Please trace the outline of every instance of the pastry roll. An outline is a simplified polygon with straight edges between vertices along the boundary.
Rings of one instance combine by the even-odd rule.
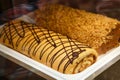
[[[104,53],[109,50],[113,48],[118,46],[120,35],[120,22],[118,20],[114,19],[101,15],[88,12],[87,12],[83,10],[74,9],[66,6],[55,4],[48,4],[42,7],[42,8],[35,11],[33,16],[37,24],[48,29],[62,34],[69,37],[70,38],[77,40],[77,41],[82,43],[87,44],[92,47],[98,51],[99,54]]]
[[[69,74],[73,74],[78,73],[82,71],[91,65],[96,62],[97,58],[97,54],[96,50],[95,50],[88,46],[81,43],[74,41],[76,40],[70,39],[66,36],[62,36],[61,34],[50,31],[34,24],[33,24],[18,20],[14,20],[7,23],[0,29],[0,43],[7,46],[12,49],[17,51],[33,59],[54,69],[62,73]]]

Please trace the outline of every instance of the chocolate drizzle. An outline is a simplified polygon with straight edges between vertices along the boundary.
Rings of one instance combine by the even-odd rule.
[[[66,54],[66,56],[69,60],[71,64],[71,60],[67,52],[63,42],[61,38],[58,36],[59,39],[62,44],[64,50]]]
[[[64,65],[64,66],[63,70],[64,74],[67,68],[70,64],[72,65],[75,59],[77,59],[79,57],[79,53],[80,54],[86,50],[85,48],[89,48],[88,46],[84,46],[80,43],[78,43],[75,41],[68,38],[69,37],[61,36],[60,34],[56,33],[53,32],[42,28],[34,24],[27,23],[22,21],[14,22],[10,22],[3,27],[3,29],[0,34],[1,34],[0,36],[1,40],[3,37],[3,42],[4,44],[7,40],[9,43],[9,45],[8,46],[14,49],[19,48],[17,47],[21,46],[21,49],[18,49],[24,52],[28,52],[26,53],[31,56],[28,57],[34,57],[38,54],[40,54],[38,55],[40,62],[45,55],[46,57],[46,59],[44,64],[50,64],[49,66],[54,68],[55,62],[59,61],[57,67],[58,72],[59,70],[62,66],[60,65]],[[62,58],[60,57],[64,55],[64,57]],[[22,45],[21,43],[22,41]],[[48,51],[49,49],[49,53]],[[12,46],[9,46],[10,45]],[[59,59],[61,60],[58,60]]]
[[[38,45],[40,42],[40,40],[35,30],[34,29],[34,24],[32,24],[32,26],[27,25],[28,24],[22,21],[21,22],[21,26],[24,25],[26,25],[28,27],[34,37],[35,41],[37,41]],[[23,29],[24,31],[24,28]]]
[[[3,30],[5,31],[5,34],[6,36],[5,37],[9,40],[9,44],[11,44],[13,47],[14,49],[13,40],[12,40],[11,29],[10,26],[8,26],[8,31],[10,32],[8,34],[4,27],[3,27]],[[5,38],[4,38],[5,39]],[[5,40],[4,41],[5,41]]]
[[[19,29],[18,31],[16,27],[12,22],[11,24],[14,28],[17,34],[22,38],[25,36],[25,31],[23,27],[22,24],[23,26],[22,22],[23,24],[23,21],[21,21],[21,30],[22,30],[19,34]]]

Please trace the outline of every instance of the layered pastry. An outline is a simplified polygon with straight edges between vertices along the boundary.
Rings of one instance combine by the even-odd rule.
[[[50,67],[62,73],[69,74],[73,74],[78,73],[82,71],[91,65],[96,62],[98,53],[97,55],[97,51],[88,46],[78,42],[72,39],[70,39],[66,36],[62,36],[61,34],[50,31],[34,24],[33,24],[18,20],[14,20],[5,24],[0,30],[0,44],[2,44],[27,56],[28,57],[32,58],[32,59],[37,61]]]
[[[66,6],[55,4],[48,4],[39,9],[34,12],[34,19],[35,19],[37,24],[41,25],[41,26],[53,31],[58,32],[69,37],[70,38],[77,40],[77,41],[82,43],[87,44],[97,50],[100,54],[105,52],[117,46],[118,46],[120,34],[120,22],[118,20],[114,19],[101,15],[93,13],[87,12],[83,10],[74,9]]]

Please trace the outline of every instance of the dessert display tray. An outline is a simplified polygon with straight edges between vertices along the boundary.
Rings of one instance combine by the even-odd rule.
[[[52,69],[53,68],[47,67],[47,66],[40,63],[20,53],[3,45],[1,43],[0,46],[0,55],[14,62],[27,69],[45,78],[49,80],[55,80],[53,79],[57,80],[55,79],[60,80],[91,80],[93,79],[102,72],[113,64],[120,59],[120,46],[111,50],[104,54],[99,55],[97,62],[96,62],[92,65],[83,71],[79,73],[75,74],[64,74]],[[22,19],[29,22],[34,22],[30,19],[28,18],[30,17],[24,16],[20,19]]]

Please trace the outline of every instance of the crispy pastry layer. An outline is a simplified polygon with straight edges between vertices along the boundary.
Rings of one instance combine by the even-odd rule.
[[[120,35],[120,22],[117,20],[101,15],[88,12],[87,12],[83,10],[74,9],[69,7],[56,4],[52,4],[50,5],[46,5],[42,7],[42,8],[35,11],[34,16],[35,19],[37,24],[41,25],[41,26],[53,31],[61,33],[61,34],[66,35],[70,38],[74,39],[85,44],[87,44],[92,47],[96,49],[99,53],[104,53],[109,50],[117,46],[118,46]]]

